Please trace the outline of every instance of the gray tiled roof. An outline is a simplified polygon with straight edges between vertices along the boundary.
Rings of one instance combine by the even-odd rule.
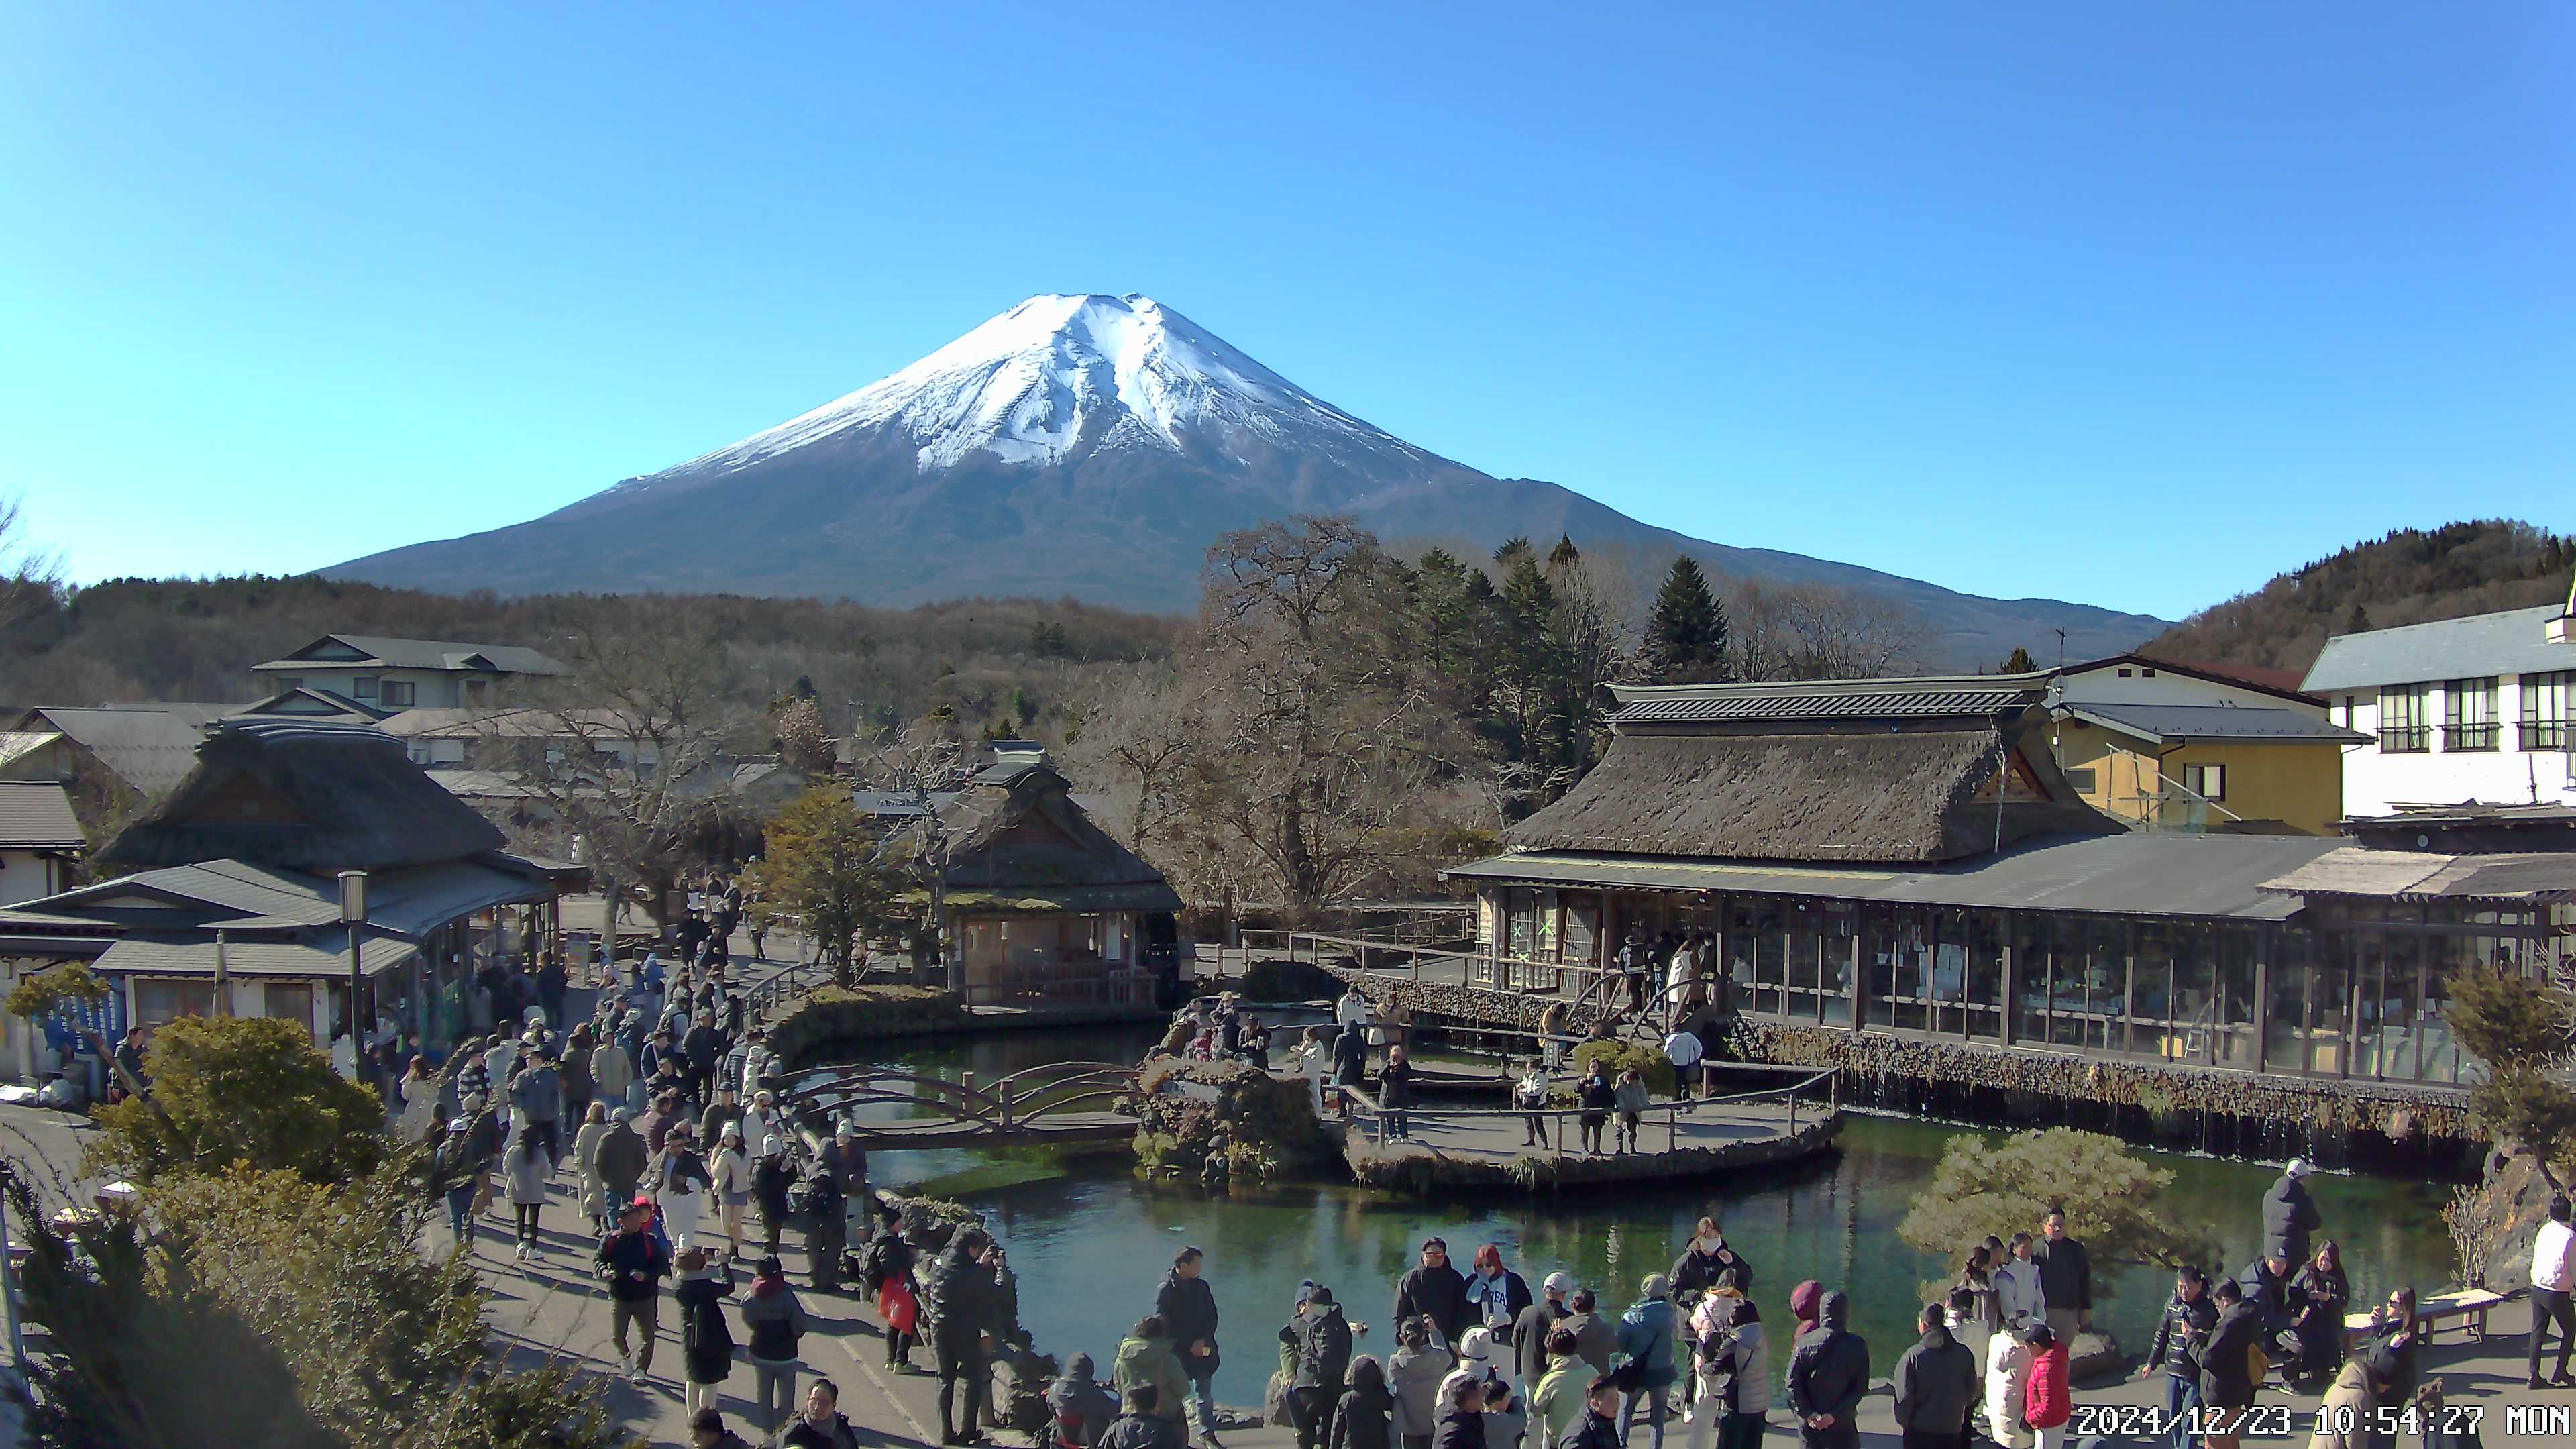
[[[334,640],[369,657],[362,659],[305,658],[292,655],[252,666],[253,670],[290,673],[317,668],[348,668],[375,665],[398,668],[458,671],[488,667],[506,673],[557,675],[570,673],[564,664],[536,650],[514,646],[333,634],[306,646],[296,654]]]
[[[1686,694],[1630,698],[1610,717],[1613,723],[1715,722],[1796,719],[1938,718],[1997,714],[2018,711],[2039,703],[2045,697],[2042,689],[2009,686],[1936,690],[1900,690],[1815,692],[1779,691]]]
[[[2343,844],[2340,840],[2302,836],[2200,835],[2135,832],[2031,843],[1947,867],[1850,867],[1534,851],[1493,857],[1443,873],[1463,878],[1792,895],[1881,902],[2212,919],[2280,920],[2297,912],[2301,902],[2264,887]]]
[[[162,795],[176,786],[196,765],[196,748],[204,740],[206,727],[238,707],[213,704],[171,703],[106,706],[98,708],[43,707],[30,712],[26,727],[48,726],[86,749],[125,784],[146,795]]]
[[[2366,743],[2374,737],[2298,709],[2196,705],[2082,703],[2064,706],[2063,713],[2121,731],[2159,740],[2211,739]]]
[[[229,975],[346,978],[348,967],[346,934],[335,929],[304,940],[256,939],[227,941],[224,953],[226,970]],[[213,976],[216,944],[209,938],[166,940],[128,938],[116,942],[92,963],[95,971],[144,975]],[[368,976],[408,958],[419,948],[412,942],[379,936],[361,939],[361,968]]]
[[[2329,639],[2302,684],[2309,693],[2372,688],[2382,685],[2576,669],[2576,644],[2552,644],[2544,633],[2546,623],[2564,612],[2558,605],[2542,606],[2338,636]]]
[[[80,847],[85,841],[66,789],[59,783],[0,781],[0,848],[29,849],[68,849]]]

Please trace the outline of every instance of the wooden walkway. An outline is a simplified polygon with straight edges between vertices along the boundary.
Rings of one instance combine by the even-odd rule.
[[[1825,1151],[1841,1125],[1834,1072],[1805,1074],[1787,1087],[1720,1098],[1657,1102],[1642,1115],[1636,1151],[1616,1152],[1618,1117],[1613,1113],[1603,1129],[1603,1153],[1581,1151],[1580,1111],[1555,1107],[1542,1114],[1547,1145],[1529,1142],[1527,1114],[1506,1109],[1433,1106],[1403,1111],[1403,1136],[1390,1133],[1396,1117],[1363,1095],[1343,1147],[1353,1174],[1365,1183],[1424,1189],[1512,1184],[1557,1187],[1676,1179],[1781,1162]]]

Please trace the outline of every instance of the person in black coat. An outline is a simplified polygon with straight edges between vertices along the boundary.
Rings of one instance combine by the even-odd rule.
[[[1451,1391],[1442,1407],[1435,1434],[1434,1449],[1487,1449],[1484,1414],[1490,1385],[1480,1378],[1460,1376],[1449,1381]]]
[[[1336,1086],[1346,1089],[1357,1089],[1364,1085],[1368,1050],[1365,1029],[1355,1023],[1345,1027],[1334,1042],[1333,1056]],[[1339,1096],[1341,1117],[1346,1122],[1350,1116],[1350,1097],[1345,1093]]]
[[[1174,1264],[1157,1291],[1155,1315],[1162,1319],[1182,1369],[1192,1386],[1199,1431],[1203,1438],[1213,1438],[1216,1431],[1212,1381],[1221,1361],[1215,1341],[1220,1316],[1211,1287],[1202,1276],[1204,1253],[1196,1246],[1185,1246],[1175,1256]]]
[[[994,1246],[991,1236],[978,1228],[960,1229],[933,1263],[924,1286],[923,1309],[931,1323],[930,1339],[940,1380],[938,1395],[943,1445],[974,1443],[982,1438],[978,1425],[986,1380],[984,1338],[988,1332],[998,1337],[1005,1326],[996,1321],[1000,1281],[990,1259]],[[962,1419],[953,1417],[956,1392],[962,1382],[965,1400]]]
[[[1577,1086],[1578,1103],[1583,1110],[1578,1120],[1583,1151],[1596,1154],[1602,1152],[1601,1139],[1615,1101],[1616,1089],[1602,1058],[1595,1056]]]
[[[2218,1317],[2200,1356],[2202,1401],[2222,1425],[2228,1422],[2225,1416],[2240,1415],[2252,1403],[2255,1391],[2250,1354],[2264,1336],[2261,1309],[2245,1300],[2242,1288],[2232,1280],[2218,1282],[2211,1295]],[[2209,1438],[2234,1443],[2234,1434],[2213,1434]]]
[[[1351,1357],[1352,1331],[1328,1286],[1318,1285],[1309,1290],[1296,1318],[1279,1331],[1279,1340],[1295,1349],[1296,1366],[1289,1407],[1296,1426],[1299,1449],[1320,1449],[1331,1440],[1334,1410],[1343,1391]]]
[[[1905,1449],[1967,1449],[1969,1417],[1978,1400],[1978,1382],[1982,1370],[1973,1351],[1950,1334],[1943,1305],[1926,1305],[1918,1320],[1923,1337],[1900,1358],[1894,1377],[1895,1416]]]
[[[1400,1280],[1390,1321],[1398,1324],[1414,1316],[1428,1317],[1446,1345],[1454,1348],[1469,1324],[1465,1277],[1449,1262],[1445,1240],[1435,1236],[1422,1242],[1420,1263]]]
[[[2351,1296],[2349,1281],[2341,1267],[2338,1246],[2330,1239],[2321,1243],[2312,1258],[2299,1268],[2290,1286],[2291,1329],[2301,1350],[2290,1375],[2308,1381],[2329,1379],[2340,1369],[2343,1357],[2344,1320]]]
[[[1383,1368],[1374,1356],[1360,1356],[1352,1361],[1348,1374],[1349,1387],[1336,1404],[1328,1449],[1394,1449],[1392,1431],[1393,1398],[1388,1390]]]
[[[2305,1158],[2291,1160],[2266,1194],[2263,1204],[2264,1253],[2297,1264],[2309,1261],[2311,1235],[2323,1226],[2320,1212],[2304,1181],[2311,1170]]]
[[[1098,1449],[1185,1449],[1185,1440],[1178,1421],[1156,1412],[1161,1398],[1158,1388],[1150,1383],[1130,1386],[1125,1399],[1125,1412],[1110,1424],[1098,1441]]]
[[[1786,1377],[1790,1406],[1800,1421],[1802,1443],[1813,1449],[1854,1449],[1860,1443],[1855,1418],[1860,1399],[1869,1387],[1870,1357],[1865,1341],[1847,1330],[1849,1306],[1845,1293],[1827,1291],[1820,1300],[1818,1326],[1798,1340]]]

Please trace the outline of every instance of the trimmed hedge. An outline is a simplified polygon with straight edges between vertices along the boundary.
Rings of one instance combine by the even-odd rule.
[[[1239,992],[1246,1001],[1258,1003],[1304,1002],[1337,999],[1345,989],[1343,980],[1330,971],[1309,962],[1279,957],[1255,960],[1245,970]]]
[[[1636,1070],[1653,1096],[1667,1100],[1677,1092],[1678,1082],[1676,1070],[1659,1045],[1625,1040],[1590,1040],[1578,1046],[1573,1054],[1573,1072],[1579,1081],[1594,1059],[1604,1059],[1614,1082],[1623,1070]]]

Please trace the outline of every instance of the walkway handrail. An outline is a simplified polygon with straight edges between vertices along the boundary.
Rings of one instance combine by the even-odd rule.
[[[1049,1063],[993,1080],[989,1086],[977,1086],[970,1072],[963,1081],[887,1068],[852,1068],[787,1091],[784,1104],[790,1111],[843,1112],[853,1106],[882,1103],[926,1108],[953,1121],[979,1123],[1005,1132],[1080,1103],[1102,1103],[1134,1092],[1139,1069],[1101,1062]],[[854,1123],[864,1131],[869,1123]]]
[[[1821,1082],[1828,1084],[1829,1111],[1839,1111],[1839,1067],[1812,1069],[1789,1067],[1810,1072],[1802,1080],[1784,1087],[1766,1088],[1718,1097],[1677,1098],[1636,1109],[1639,1117],[1663,1116],[1668,1130],[1667,1150],[1673,1149],[1679,1116],[1700,1108],[1778,1099],[1789,1107],[1789,1130],[1793,1135],[1798,1129],[1796,1112],[1799,1095]],[[1556,1121],[1561,1136],[1564,1118],[1590,1112],[1616,1113],[1621,1109],[1549,1104],[1545,1108],[1505,1107],[1419,1107],[1385,1108],[1376,1097],[1355,1087],[1337,1088],[1364,1109],[1371,1143],[1383,1145],[1383,1115],[1392,1110],[1410,1118],[1522,1118],[1542,1114]],[[1768,1064],[1729,1064],[1725,1066],[1767,1067],[1781,1070]]]

